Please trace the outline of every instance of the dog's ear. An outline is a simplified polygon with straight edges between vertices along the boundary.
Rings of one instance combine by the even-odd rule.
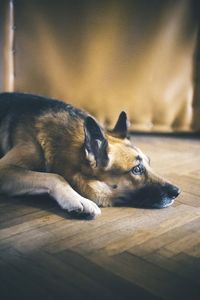
[[[111,132],[112,135],[122,139],[127,138],[128,134],[128,124],[129,124],[126,112],[122,111],[119,116],[115,126],[113,130]]]
[[[91,117],[87,117],[85,121],[84,130],[85,128],[85,148],[86,156],[89,161],[91,166],[95,168],[98,167],[105,167],[108,163],[108,142],[103,132],[100,127],[95,120]]]

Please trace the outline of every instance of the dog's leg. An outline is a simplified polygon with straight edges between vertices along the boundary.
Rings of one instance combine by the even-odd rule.
[[[93,218],[101,213],[99,208],[96,204],[80,195],[66,182],[62,176],[56,174],[50,173],[37,172],[33,170],[38,166],[39,156],[35,148],[23,144],[23,146],[17,146],[8,152],[0,161],[0,192],[12,196],[28,194],[38,194],[47,193],[56,200],[61,207],[69,212],[74,212],[91,215]]]
[[[105,182],[97,180],[92,179],[88,179],[83,176],[79,173],[75,174],[72,179],[73,181],[73,185],[79,193],[85,197],[90,197],[97,205],[101,207],[105,207],[112,206],[112,196],[114,195],[112,187],[107,185]]]

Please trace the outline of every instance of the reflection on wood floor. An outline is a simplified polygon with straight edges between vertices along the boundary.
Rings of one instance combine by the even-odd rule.
[[[2,300],[13,299],[109,299],[200,299],[200,141],[196,139],[187,139],[164,137],[136,136],[132,141],[151,157],[152,165],[156,170],[181,187],[182,193],[172,207],[160,210],[128,208],[102,208],[102,216],[93,221],[73,220],[57,207],[53,200],[42,197],[21,198],[9,199],[5,197],[0,198],[0,296]]]

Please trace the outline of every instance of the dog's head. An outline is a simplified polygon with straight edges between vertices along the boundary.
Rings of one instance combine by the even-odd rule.
[[[128,205],[136,207],[162,208],[171,205],[180,192],[179,188],[165,180],[154,172],[151,167],[149,158],[138,148],[134,146],[128,138],[128,134],[127,117],[125,112],[122,112],[119,117],[117,122],[113,130],[106,133],[93,118],[89,117],[86,118],[84,126],[85,132],[85,141],[84,148],[88,167],[83,168],[83,173],[91,178],[91,185],[96,192],[96,197],[98,201],[101,205],[101,195],[107,195],[112,203],[112,205]]]

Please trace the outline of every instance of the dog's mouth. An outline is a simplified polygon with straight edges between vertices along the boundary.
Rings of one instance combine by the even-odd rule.
[[[136,190],[127,191],[125,192],[116,199],[114,201],[114,205],[117,206],[126,206],[142,208],[154,208],[156,209],[165,208],[173,204],[175,199],[176,198],[177,198],[180,193],[180,189],[172,184],[167,183],[162,185],[160,184],[150,184]]]

